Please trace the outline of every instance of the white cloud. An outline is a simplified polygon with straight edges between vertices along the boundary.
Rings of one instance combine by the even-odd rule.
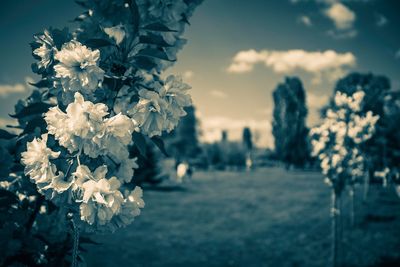
[[[378,27],[382,27],[386,25],[388,22],[388,20],[384,15],[380,14],[376,14],[376,24]]]
[[[270,68],[275,72],[285,74],[291,73],[297,70],[302,70],[314,75],[314,80],[320,81],[322,75],[327,76],[329,79],[332,73],[336,74],[338,73],[342,74],[345,72],[345,68],[352,67],[356,64],[356,58],[351,52],[343,53],[339,53],[333,50],[319,51],[307,51],[298,49],[285,51],[265,50],[258,51],[251,49],[252,50],[239,51],[234,57],[231,64],[227,69],[228,72],[233,73],[244,73],[252,71],[254,67],[257,63],[263,63],[266,67]]]
[[[308,92],[307,91],[306,99],[307,103],[307,107],[311,109],[319,109],[326,105],[327,104],[329,100],[329,96],[327,95],[318,95]]]
[[[357,32],[354,28],[354,23],[356,19],[356,15],[353,11],[343,4],[339,2],[327,2],[330,6],[323,12],[325,16],[332,20],[335,26],[335,30],[329,30],[327,34],[337,39],[352,38],[356,36]]]
[[[26,87],[24,84],[20,83],[15,83],[17,84],[0,84],[0,97],[4,98],[8,96],[10,94],[19,93],[23,93],[26,91]]]
[[[202,134],[200,141],[210,143],[222,140],[221,139],[221,132],[225,129],[228,133],[228,139],[234,141],[240,141],[242,138],[243,127],[249,127],[253,133],[253,136],[257,137],[254,141],[257,146],[262,147],[273,147],[272,127],[269,120],[241,119],[236,119],[225,117],[219,116],[214,117],[204,117],[200,118],[201,122]]]
[[[210,90],[210,95],[216,98],[222,99],[226,99],[228,96],[227,94],[221,91],[217,90],[212,90],[211,92]]]
[[[25,77],[25,83],[5,84],[0,84],[0,97],[3,98],[4,98],[11,94],[19,94],[24,93],[30,90],[31,86],[29,83],[33,83],[35,81],[30,77]]]
[[[308,27],[311,27],[313,25],[311,20],[310,17],[306,16],[307,15],[303,15],[299,17],[298,20],[301,23]]]
[[[18,124],[16,119],[8,118],[6,118],[0,117],[0,128],[6,128],[7,125],[11,125],[16,126]]]
[[[182,76],[184,80],[191,80],[194,76],[194,72],[190,70],[188,70],[184,72]]]

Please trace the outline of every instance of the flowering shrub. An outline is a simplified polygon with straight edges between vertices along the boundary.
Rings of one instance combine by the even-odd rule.
[[[75,227],[83,231],[111,231],[131,223],[144,206],[141,187],[133,187],[129,184],[134,177],[134,169],[138,167],[135,157],[130,154],[131,147],[135,147],[142,153],[146,142],[153,141],[160,149],[164,149],[160,137],[163,133],[172,131],[185,113],[184,108],[191,105],[190,88],[181,78],[171,75],[164,79],[160,74],[176,61],[176,54],[186,41],[180,37],[189,18],[201,0],[114,0],[110,1],[87,0],[76,2],[87,10],[75,19],[77,25],[74,30],[49,28],[42,33],[35,35],[32,44],[32,55],[37,60],[32,66],[32,70],[41,76],[41,80],[33,85],[38,87],[27,100],[18,102],[14,117],[18,119],[20,131],[17,135],[1,130],[0,135],[2,142],[0,158],[11,159],[10,166],[1,170],[1,193],[11,198],[10,205],[15,205],[13,194],[24,194],[46,202],[35,203],[32,215],[36,215],[44,203],[57,206],[62,216],[68,213]],[[30,186],[25,177],[35,184],[35,188],[25,189]],[[19,209],[17,204],[6,211]],[[35,264],[41,263],[35,259]]]
[[[373,116],[371,111],[364,116],[357,115],[361,108],[362,103],[364,96],[364,92],[360,91],[350,96],[340,92],[337,92],[334,98],[334,109],[327,110],[326,118],[321,125],[312,129],[310,133],[312,138],[313,156],[317,156],[323,173],[327,178],[327,183],[334,187],[335,193],[339,195],[347,183],[353,183],[364,174],[364,157],[361,151],[361,144],[373,136],[374,131],[374,127],[380,116]]]

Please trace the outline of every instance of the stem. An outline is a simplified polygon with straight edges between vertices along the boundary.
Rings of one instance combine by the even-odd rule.
[[[78,265],[78,260],[79,242],[79,230],[75,223],[74,219],[72,218],[71,220],[73,228],[73,243],[72,260],[71,267],[77,267]]]
[[[332,235],[332,266],[334,267],[338,267],[338,218],[339,214],[337,198],[336,194],[334,189],[332,189],[331,198],[331,213],[332,223],[331,227]]]
[[[38,213],[39,213],[41,205],[42,205],[43,201],[44,200],[42,196],[38,196],[39,199],[36,202],[35,208],[28,220],[26,228],[28,234],[30,232],[35,221]]]

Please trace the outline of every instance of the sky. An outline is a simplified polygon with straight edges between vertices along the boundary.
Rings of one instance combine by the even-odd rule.
[[[283,82],[285,76],[296,76],[300,78],[306,91],[309,114],[307,122],[310,127],[318,123],[318,110],[327,102],[337,79],[353,71],[385,75],[390,78],[394,90],[400,89],[400,19],[399,15],[400,1],[392,0],[349,0],[345,1],[323,0],[206,0],[196,11],[184,35],[188,43],[178,55],[178,61],[167,73],[181,74],[192,87],[191,92],[202,130],[201,139],[209,142],[220,139],[221,130],[227,130],[229,139],[236,140],[241,138],[243,127],[251,127],[257,145],[265,147],[273,147],[271,127],[273,104],[272,93],[278,83]],[[63,27],[82,11],[72,0],[55,1],[51,0],[3,0],[0,5],[0,31],[2,38],[0,45],[0,117],[0,126],[10,122],[7,114],[12,113],[14,105],[19,98],[27,96],[32,89],[26,82],[40,79],[31,72],[30,66],[33,61],[29,45],[32,35],[50,26]]]

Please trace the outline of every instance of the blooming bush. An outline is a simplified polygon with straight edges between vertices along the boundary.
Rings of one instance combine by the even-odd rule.
[[[317,156],[323,173],[327,177],[327,181],[334,189],[339,196],[347,183],[353,183],[364,174],[364,157],[361,151],[361,144],[373,136],[374,131],[374,127],[380,116],[373,116],[371,111],[364,116],[360,116],[358,113],[361,109],[362,102],[364,97],[364,92],[360,91],[350,96],[340,92],[337,92],[334,98],[334,108],[327,110],[326,117],[321,125],[312,129],[310,133],[312,138],[313,156]]]
[[[171,75],[165,78],[161,76],[162,72],[176,61],[176,54],[186,41],[180,37],[189,18],[201,0],[115,0],[109,1],[88,0],[76,2],[87,10],[75,19],[76,27],[71,31],[66,28],[62,30],[50,28],[35,36],[32,45],[32,54],[37,61],[32,65],[33,71],[41,76],[41,80],[33,85],[37,88],[28,99],[17,104],[14,117],[18,119],[20,131],[16,135],[1,129],[0,138],[2,142],[0,158],[10,159],[9,167],[1,169],[1,193],[11,201],[6,212],[11,213],[20,208],[13,195],[23,194],[42,201],[32,206],[33,222],[29,222],[29,230],[36,225],[36,217],[45,202],[56,207],[63,219],[67,213],[72,220],[74,226],[81,231],[113,231],[132,222],[144,206],[141,187],[131,187],[131,180],[135,179],[134,170],[138,165],[134,156],[130,152],[132,147],[143,153],[146,142],[153,141],[160,149],[164,150],[160,137],[163,133],[172,131],[185,113],[184,108],[191,105],[190,88],[181,78]],[[26,182],[28,177],[35,187]],[[42,263],[35,258],[35,264]]]

